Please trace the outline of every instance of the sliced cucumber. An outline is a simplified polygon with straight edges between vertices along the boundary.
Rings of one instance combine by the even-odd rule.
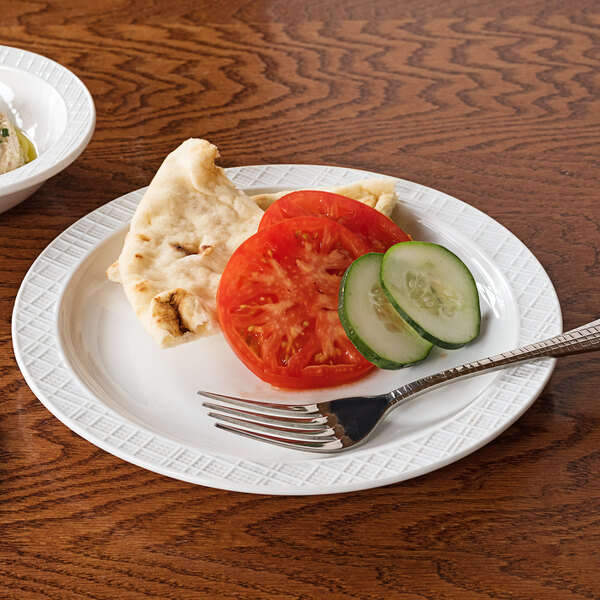
[[[433,243],[412,241],[395,244],[386,252],[382,261],[380,274],[382,287],[393,305],[403,318],[423,337],[439,347],[453,349],[464,346],[479,335],[481,317],[478,292],[473,276],[464,263],[448,249]]]
[[[344,275],[341,283],[338,310],[341,322],[350,340],[367,360],[384,369],[397,369],[420,361],[427,357],[432,344],[425,340],[403,320],[388,300],[381,287],[379,277],[383,254],[370,253],[360,257],[353,262]]]

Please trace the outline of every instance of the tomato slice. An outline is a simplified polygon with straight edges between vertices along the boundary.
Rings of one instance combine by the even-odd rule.
[[[234,252],[223,272],[217,294],[218,317],[224,336],[236,354],[255,375],[274,386],[289,388],[312,388],[336,385],[359,378],[373,367],[356,349],[347,337],[339,319],[337,308],[341,277],[353,260],[369,251],[367,245],[348,229],[331,220],[309,216],[284,220],[251,236]]]
[[[384,252],[394,244],[411,240],[409,236],[389,218],[378,211],[358,201],[333,193],[321,191],[295,191],[283,196],[272,204],[265,212],[259,226],[259,230],[269,227],[275,223],[285,219],[309,215],[329,218],[348,228],[368,244],[370,250],[376,252]]]

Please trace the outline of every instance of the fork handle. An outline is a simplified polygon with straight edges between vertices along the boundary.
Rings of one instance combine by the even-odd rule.
[[[532,361],[540,358],[565,356],[600,350],[600,319],[588,324],[561,334],[554,337],[493,356],[455,367],[430,375],[405,385],[386,394],[390,407],[402,405],[414,396],[446,384],[454,380],[497,370],[511,364]]]

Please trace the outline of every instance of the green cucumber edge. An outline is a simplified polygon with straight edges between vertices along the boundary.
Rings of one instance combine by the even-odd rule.
[[[351,342],[361,354],[364,358],[379,368],[387,370],[397,370],[417,364],[421,362],[427,358],[434,345],[429,346],[422,358],[409,363],[400,363],[382,357],[374,351],[362,339],[354,329],[348,318],[344,304],[345,292],[345,287],[349,271],[355,262],[370,254],[384,254],[382,253],[371,252],[357,258],[346,270],[341,280],[338,301],[338,315],[345,332]]]
[[[388,290],[381,275],[385,258],[385,254],[381,264],[380,275],[380,281],[383,291],[402,318],[422,337],[436,346],[445,349],[452,350],[461,348],[469,344],[479,336],[481,327],[481,312],[479,295],[477,292],[477,312],[478,314],[476,334],[468,341],[459,343],[453,343],[442,340],[424,329],[402,309]],[[400,244],[406,244],[428,246],[435,246],[445,251],[454,257],[462,266],[467,273],[473,284],[475,290],[477,290],[476,282],[471,272],[462,260],[455,254],[446,247],[431,242],[417,241],[400,242]],[[386,250],[386,254],[395,247],[398,243]]]

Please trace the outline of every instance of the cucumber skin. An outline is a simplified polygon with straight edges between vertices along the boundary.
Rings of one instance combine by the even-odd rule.
[[[415,321],[400,307],[386,287],[382,277],[380,277],[381,287],[393,306],[403,319],[422,337],[431,343],[438,347],[451,350],[458,349],[467,345],[479,336],[481,321],[481,314],[479,296],[477,293],[477,309],[478,315],[476,333],[470,340],[459,343],[453,343],[442,340],[434,336],[424,329]],[[456,258],[462,264],[472,283],[475,290],[477,290],[475,281],[473,275],[461,259],[452,252],[446,248],[433,243],[417,241],[404,242],[405,243],[434,246],[438,246]]]
[[[381,369],[390,370],[397,370],[414,365],[427,358],[433,346],[430,347],[420,359],[410,363],[398,363],[382,357],[375,353],[362,339],[355,331],[347,317],[344,302],[345,295],[344,291],[350,267],[349,266],[342,278],[340,285],[340,290],[338,302],[338,314],[342,325],[347,335],[351,342],[362,355],[370,362]]]

